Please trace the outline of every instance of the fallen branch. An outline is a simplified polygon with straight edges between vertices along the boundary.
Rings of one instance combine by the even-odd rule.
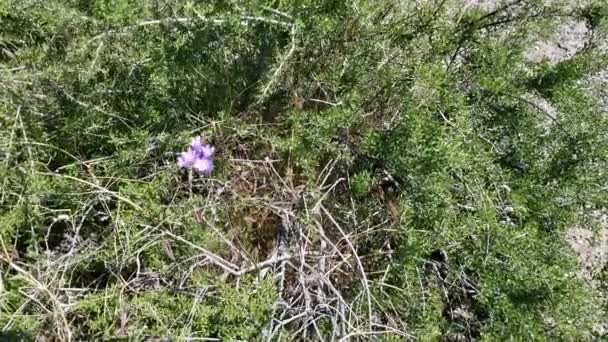
[[[164,231],[164,235],[166,235],[174,239],[184,243],[195,249],[199,250],[201,252],[211,261],[215,264],[219,266],[227,272],[234,275],[238,275],[238,271],[239,267],[236,265],[224,259],[216,254],[185,239],[168,231]]]
[[[292,256],[288,254],[287,255],[279,256],[274,256],[262,262],[256,264],[250,267],[242,269],[236,272],[235,275],[240,276],[249,272],[251,272],[263,269],[285,261],[290,259],[294,256]]]

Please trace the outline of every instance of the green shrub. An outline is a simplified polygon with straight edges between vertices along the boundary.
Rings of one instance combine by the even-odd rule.
[[[606,108],[586,88],[589,76],[606,68],[608,60],[600,45],[608,32],[605,0],[573,4],[535,0],[497,2],[495,8],[464,6],[461,1],[238,1],[200,2],[115,0],[73,1],[0,1],[0,270],[0,323],[4,330],[67,339],[163,337],[241,339],[335,339],[367,333],[385,333],[387,339],[408,337],[424,340],[590,340],[605,310],[597,299],[606,287],[590,290],[576,275],[576,259],[563,241],[565,230],[583,222],[589,210],[605,210],[608,144]],[[549,37],[558,25],[569,20],[583,21],[590,32],[586,45],[569,58],[555,63],[527,61],[525,51],[538,39]],[[209,178],[176,167],[176,156],[198,134],[216,147],[215,170]],[[546,100],[557,116],[537,104]],[[251,266],[269,259],[268,268]],[[271,259],[288,252],[286,260]]]

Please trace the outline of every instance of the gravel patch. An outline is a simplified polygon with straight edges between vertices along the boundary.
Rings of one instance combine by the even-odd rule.
[[[575,252],[581,266],[579,276],[586,281],[592,282],[594,277],[608,265],[608,213],[596,213],[595,217],[601,228],[596,232],[586,228],[578,227],[573,228],[567,231],[565,237],[567,242]]]

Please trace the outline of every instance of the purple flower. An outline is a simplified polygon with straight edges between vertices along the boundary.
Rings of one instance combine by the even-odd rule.
[[[178,165],[183,168],[191,167],[195,162],[197,158],[197,155],[195,151],[191,148],[189,148],[186,152],[182,152],[178,158]]]
[[[209,145],[203,145],[200,150],[200,154],[205,158],[212,158],[214,154],[215,149],[213,146]]]
[[[193,138],[191,144],[191,148],[198,152],[201,151],[202,147],[203,147],[200,136],[197,136]]]
[[[213,158],[215,150],[213,146],[206,144],[202,144],[200,136],[195,136],[192,140],[191,144],[187,151],[181,153],[177,162],[181,168],[192,168],[200,173],[209,174],[213,171]]]
[[[201,159],[197,159],[194,163],[193,168],[197,171],[201,173],[209,174],[212,172],[213,168],[213,162],[211,159],[203,158]]]

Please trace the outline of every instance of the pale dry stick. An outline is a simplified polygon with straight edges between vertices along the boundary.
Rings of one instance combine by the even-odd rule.
[[[353,197],[354,196],[349,196],[349,201],[351,206],[351,210],[352,214],[357,212],[355,201]],[[351,175],[349,171],[347,171],[346,175],[346,179],[347,185],[349,190],[353,188],[351,179]],[[351,215],[353,227],[355,227],[359,226],[357,218],[357,215]]]
[[[64,277],[66,273],[68,268],[68,263],[71,256],[66,256],[65,258],[68,262],[61,263],[59,267],[51,267],[50,265],[55,263],[53,262],[49,262],[51,258],[47,258],[46,260],[47,266],[46,264],[47,271],[44,273],[52,274],[47,282],[49,284],[57,284],[55,288],[60,288],[66,283]]]
[[[202,218],[205,224],[213,230],[230,248],[237,253],[245,260],[249,263],[253,263],[251,259],[241,250],[236,247],[227,237],[223,234],[211,223],[203,216]]]
[[[322,318],[324,317],[320,316],[317,318],[312,320],[312,325],[316,333],[318,338],[319,338],[319,341],[321,341],[323,340],[323,336],[320,331],[316,323],[316,321],[321,319]]]
[[[350,315],[352,313],[352,309],[347,303],[340,292],[336,288],[331,281],[327,276],[323,274],[319,274],[320,278],[327,287],[336,297],[339,303],[341,303],[348,311]],[[344,318],[344,323],[348,325],[350,329],[354,329],[354,328],[349,321],[345,319],[346,315],[343,314],[340,316]],[[304,266],[312,272],[316,271],[311,265],[305,264]],[[297,270],[296,266],[289,264],[294,270]]]
[[[319,99],[317,99],[309,98],[308,101],[316,102],[332,106],[339,106],[343,104],[342,101],[340,101],[336,103],[331,102]]]
[[[280,270],[278,275],[279,281],[279,287],[278,291],[279,299],[274,303],[272,312],[270,316],[270,324],[269,328],[270,334],[267,335],[266,341],[268,342],[273,340],[274,336],[280,327],[280,326],[275,329],[274,324],[276,312],[279,305],[284,305],[285,301],[283,300],[284,294],[283,295],[284,290],[285,274],[285,262],[280,263]],[[282,319],[286,313],[286,309],[281,312],[280,319]]]
[[[5,162],[5,168],[9,169],[8,168],[11,155],[11,151],[13,144],[14,139],[17,128],[17,124],[18,120],[15,120],[13,127],[9,136],[9,139],[7,152]],[[4,178],[3,187],[1,188],[6,189],[6,185],[8,181],[9,177],[5,177],[7,178]],[[0,202],[4,203],[5,193],[6,192],[2,191],[2,197],[0,201]],[[17,115],[19,115],[20,107],[19,105],[16,116]]]
[[[399,311],[398,311],[393,303],[394,302],[393,297],[388,294],[383,290],[385,289],[381,289],[382,294],[387,298],[387,300],[386,304],[388,304],[389,308],[392,310],[393,316],[386,317],[388,318],[393,325],[398,326],[407,326],[407,324],[400,318]]]
[[[78,182],[88,185],[116,198],[117,199],[128,204],[137,210],[142,211],[143,209],[139,206],[130,200],[116,193],[96,184],[74,177],[68,175],[53,173],[48,173],[42,172],[41,175],[57,177],[69,179]]]
[[[346,238],[346,242],[351,250],[356,261],[361,274],[361,282],[364,288],[366,294],[367,300],[368,312],[368,316],[370,327],[372,323],[372,314],[371,293],[370,291],[366,273],[361,261],[354,246],[350,240]],[[345,233],[341,227],[335,220],[326,208],[320,203],[320,207],[333,224],[338,230],[343,237],[347,237]]]
[[[440,109],[439,113],[443,120],[449,125],[458,131],[462,136],[466,137],[465,133],[455,124],[448,119],[443,112]],[[487,143],[492,147],[493,151],[499,153],[500,149],[491,141],[480,134],[477,134],[477,137]]]
[[[98,59],[99,59],[100,53],[104,43],[105,42],[101,41],[98,46],[95,52],[95,55],[91,63],[91,65],[89,69],[89,74],[93,74],[93,70]]]
[[[305,317],[311,313],[307,311],[304,311],[287,319],[280,321],[279,322],[276,327],[277,330],[286,325],[301,318]]]
[[[84,288],[80,288],[62,287],[58,287],[57,289],[61,291],[70,292],[89,292],[90,290],[91,289]]]
[[[316,217],[317,215],[313,219],[319,231],[321,237],[320,242],[321,246],[320,246],[322,253],[326,250],[328,238],[326,237],[324,229],[322,225]],[[344,178],[340,178],[335,182],[330,187],[322,196],[313,207],[313,212],[318,213],[320,205],[333,190],[336,186],[344,180]],[[334,162],[331,166],[327,172],[325,177],[321,183],[321,188],[323,187],[334,168],[337,162]],[[325,257],[324,255],[320,262],[320,272],[325,273]],[[343,257],[335,244],[330,241],[330,243],[334,249],[336,251]],[[305,200],[305,206],[308,213],[307,206]]]
[[[149,240],[149,241],[139,248],[131,253],[130,253],[129,257],[133,256],[133,255],[137,256],[148,249],[149,248],[159,243],[164,234],[160,233],[162,234],[152,234],[147,236],[147,240]]]
[[[17,116],[17,121],[19,122],[26,148],[28,153],[30,169],[29,170],[29,174],[33,176],[34,170],[34,160],[30,145],[28,139],[27,135],[23,122],[22,118],[20,114],[21,110],[21,106],[18,106],[17,111],[16,118]],[[30,228],[31,230],[32,236],[36,236],[36,233],[34,232],[34,228],[32,224],[30,224]],[[35,245],[35,249],[36,253],[38,253],[38,249],[37,245]]]
[[[424,293],[425,293],[425,289],[423,283],[421,274],[420,270],[417,265],[416,268],[416,269],[418,277],[418,281],[419,283],[422,302],[423,312],[426,312],[426,299]]]
[[[289,236],[291,228],[291,225],[289,221],[289,216],[284,212],[280,225],[277,230],[277,245],[276,256],[280,258],[289,254]],[[271,315],[270,316],[270,325],[269,327],[270,333],[267,337],[266,342],[271,341],[274,336],[274,331],[273,327],[274,323],[274,319],[279,303],[283,301],[283,296],[285,277],[286,263],[288,259],[281,261],[279,265],[280,270],[278,275],[279,287],[278,291],[279,295],[279,300],[274,303]],[[285,309],[281,314],[282,315],[286,313]]]
[[[304,298],[306,311],[309,311],[311,308],[311,303],[312,299],[306,285],[305,277],[306,277],[304,270],[304,264],[306,263],[304,253],[305,255],[306,241],[302,241],[303,236],[304,236],[300,225],[298,225],[298,239],[296,243],[296,249],[298,254],[300,266],[298,270],[298,277]]]
[[[74,163],[65,165],[57,169],[58,170],[81,163],[83,164],[86,162],[83,162],[78,158],[69,152],[61,148],[54,145],[34,141],[30,141],[29,144],[37,146],[46,147],[48,147],[56,150],[63,153],[64,154],[75,160],[75,162]],[[103,157],[101,158],[93,159],[94,160],[109,159],[112,157]]]
[[[275,159],[255,160],[243,159],[235,158],[230,158],[226,161],[232,162],[246,164],[258,164],[273,163],[283,161],[279,159]]]
[[[328,240],[323,229],[322,225],[319,221],[318,214],[318,207],[315,211],[316,215],[312,218],[316,225],[319,230],[320,236],[321,236],[320,241],[320,251],[321,255],[318,264],[320,273],[326,276],[331,273],[326,273],[326,260],[327,240]],[[321,285],[318,289],[317,295],[319,302],[325,302],[321,298],[323,291]],[[307,201],[304,201],[305,211],[310,218],[310,213],[308,209]],[[334,246],[334,251],[338,249]]]
[[[202,22],[217,25],[221,25],[229,21],[225,19],[213,19],[204,17],[199,15],[198,18],[185,17],[171,18],[166,18],[158,20],[154,20],[144,21],[115,30],[110,30],[95,36],[85,44],[85,48],[92,42],[106,36],[112,36],[110,35],[125,33],[130,30],[141,27],[158,25],[162,24],[183,23],[187,23]],[[257,21],[270,23],[282,26],[290,27],[294,24],[261,17],[243,16],[241,18],[241,22],[253,21]]]
[[[21,295],[27,298],[32,302],[33,302],[39,306],[46,314],[51,315],[53,314],[53,311],[48,308],[38,299],[34,296],[21,288],[18,291]],[[34,289],[32,288],[28,288],[29,290]]]
[[[316,322],[326,317],[333,318],[333,317],[326,314],[320,313],[317,312],[313,310],[312,314],[310,316],[308,320],[307,318],[307,324],[304,325],[294,332],[294,336],[298,334],[302,331],[304,331],[304,338],[306,338],[307,331],[310,325],[311,326],[312,325],[315,332],[318,338],[318,341],[322,341],[325,340],[325,339],[318,328]],[[317,314],[316,316],[314,315]]]
[[[345,180],[345,178],[340,178],[334,182],[326,192],[324,192],[320,199],[317,202],[314,206],[313,209],[318,207],[327,197],[335,188],[336,186]]]
[[[67,341],[71,341],[71,337],[72,333],[64,311],[62,310],[60,302],[56,296],[44,285],[41,283],[29,273],[17,265],[13,263],[10,259],[5,259],[5,256],[0,256],[0,260],[6,263],[17,272],[23,276],[39,290],[46,293],[53,304],[54,309],[52,314],[58,314],[64,330],[62,334],[61,330],[57,331],[62,338],[64,333]],[[1,245],[4,245],[3,241]]]
[[[304,324],[301,325],[297,330],[293,332],[293,335],[298,336],[301,332],[304,335],[300,338],[304,341],[308,340],[308,328],[310,324],[311,317],[309,312],[309,314],[304,317]]]
[[[70,248],[70,252],[69,250],[68,255],[72,255],[78,241],[78,236],[81,229],[85,222],[86,218],[90,212],[94,207],[94,203],[91,203],[88,207],[88,208],[83,214],[79,224],[78,225],[74,231],[74,235]],[[74,227],[73,223],[72,222],[72,227]]]
[[[2,81],[8,81],[16,84],[20,84],[31,85],[34,83],[32,82],[25,81],[14,79],[7,79]],[[2,83],[0,83],[0,87],[4,88],[5,89],[9,89],[9,88],[6,84]],[[11,102],[1,99],[0,100],[1,101],[7,104]]]
[[[359,290],[356,295],[351,299],[351,305],[358,311],[352,310],[349,315],[349,319],[354,320],[357,326],[354,330],[361,330],[361,322],[365,323],[365,317],[362,318],[359,314],[360,304],[358,303],[362,303],[365,305],[364,301],[365,297],[365,292]],[[373,297],[372,299],[372,303],[378,302]],[[372,329],[372,324],[366,329]]]
[[[280,315],[278,319],[271,319],[270,324],[270,334],[267,334],[266,341],[272,341],[279,330],[283,326],[289,321],[289,323],[303,317],[304,317],[310,314],[305,310],[301,310],[293,305],[298,302],[299,302],[301,297],[304,297],[301,291],[295,298],[291,298],[290,304],[282,299],[278,301],[275,304],[271,317],[274,317],[278,306],[281,305],[283,308]],[[300,314],[296,315],[297,317],[292,316],[291,318],[285,319],[283,318],[291,311],[302,311]],[[282,264],[283,266],[282,271],[281,269],[282,280],[284,280],[285,265],[288,263],[295,270],[295,266],[288,262]],[[282,298],[283,294],[283,284],[281,284],[280,296]],[[275,320],[280,323],[276,327],[274,324]],[[282,324],[281,322],[286,322]]]
[[[290,28],[291,41],[291,45],[289,50],[283,57],[281,62],[274,72],[270,79],[267,83],[265,87],[263,88],[262,92],[258,101],[260,103],[264,101],[268,96],[268,92],[277,81],[281,74],[283,69],[291,57],[294,53],[296,49],[296,25],[297,24],[293,23]]]
[[[98,106],[94,105],[90,105],[81,101],[77,99],[71,95],[65,92],[63,92],[63,96],[64,94],[68,99],[84,108],[88,109],[92,109],[103,114],[113,117],[117,119],[128,128],[132,130],[134,130],[134,128],[125,121],[128,120],[118,115],[108,112],[104,110]]]
[[[398,325],[393,317],[389,315],[389,313],[384,306],[376,299],[378,298],[373,297],[374,302],[376,303],[380,312],[392,325],[393,326],[405,326],[404,324]],[[393,314],[397,316],[396,311],[394,305],[392,305],[392,301],[390,300],[390,296],[386,296],[388,295],[382,290],[381,290],[385,296],[389,299],[388,303]],[[377,323],[374,323],[374,326],[378,326],[381,324]]]
[[[203,258],[204,262],[207,259],[204,259],[207,256],[204,254],[196,254],[198,255],[191,256],[185,259],[177,261],[170,266],[167,270],[167,272],[171,272],[172,271],[174,267],[178,267],[181,265],[190,265],[192,266],[191,262],[198,263],[202,262],[196,260]],[[192,268],[196,268],[196,264],[195,267],[189,267]],[[178,286],[181,287],[181,286],[182,285]]]
[[[341,260],[334,265],[326,272],[324,272],[325,276],[329,277],[329,275],[338,270],[340,270],[340,269],[343,265],[344,264],[348,265],[349,268],[353,268],[351,264],[348,262],[344,260]],[[333,258],[333,255],[332,256]]]
[[[3,72],[12,72],[22,70],[27,68],[24,66],[19,66],[21,67],[7,68],[0,68],[0,71]]]
[[[183,261],[184,264],[193,260],[196,259],[200,258],[202,256],[206,257],[202,260],[197,261],[189,265],[188,270],[187,272],[184,272],[184,274],[180,280],[179,284],[179,288],[182,288],[194,272],[194,270],[198,267],[202,267],[206,265],[208,260],[208,258],[203,254],[199,255],[197,255],[189,258]]]
[[[135,278],[139,278],[141,273],[141,267],[140,254],[139,252],[135,254],[136,272]]]
[[[131,226],[129,225],[125,225],[120,219],[120,214],[122,211],[122,203],[118,200],[116,212],[118,216],[113,222],[112,228],[114,229],[116,234],[113,234],[113,248],[114,252],[115,260],[117,264],[121,265],[124,257],[128,252],[130,248],[131,244],[130,238]],[[123,238],[122,239],[120,234],[121,228],[124,228],[126,234],[122,234]],[[101,201],[103,202],[105,208],[109,211],[105,205],[105,201]]]
[[[385,282],[388,275],[390,271],[391,267],[391,263],[389,263],[386,268],[384,272],[380,282],[383,283]],[[392,255],[391,257],[391,262],[392,260]]]
[[[392,332],[400,336],[405,337],[411,338],[415,337],[413,336],[412,335],[402,331],[393,327],[378,323],[376,323],[372,324],[376,327],[385,329],[387,331]]]
[[[352,266],[348,260],[348,257],[340,251],[336,244],[335,244],[325,235],[325,231],[322,225],[319,221],[315,219],[314,221],[316,225],[319,230],[319,233],[322,241],[326,242],[325,247],[328,243],[332,248],[333,250],[342,260],[342,261],[352,267]]]
[[[121,287],[119,293],[119,298],[123,297],[126,291],[134,292],[138,291],[131,285],[134,283],[138,280],[139,274],[137,274],[135,278],[134,278],[129,281],[125,280],[120,273],[118,274],[111,270],[109,270],[110,275],[111,275],[120,282],[122,286]],[[105,288],[106,294],[108,291],[108,287]],[[104,304],[106,299],[104,296]]]
[[[292,27],[294,24],[290,22],[286,22],[268,18],[256,16],[249,16],[245,15],[240,17],[242,23],[246,26],[248,21],[255,21],[268,23],[276,25],[288,27]],[[200,12],[195,9],[193,9],[199,19],[203,21],[207,21],[210,19],[201,15]],[[219,19],[215,19],[214,23],[221,24],[227,20]],[[292,19],[289,16],[288,19]]]
[[[293,21],[293,17],[290,15],[286,13],[270,7],[266,6],[261,6],[262,8],[263,9],[272,13],[283,17],[291,21]]]
[[[27,135],[23,122],[22,118],[20,114],[21,110],[21,106],[18,106],[17,111],[16,117],[17,117],[21,130],[22,131],[23,139],[25,143],[29,158],[30,166],[30,172],[32,172],[34,168],[33,165],[34,161],[32,152],[29,143]]]
[[[331,316],[332,326],[333,327],[331,336],[330,340],[333,341],[335,341],[336,335],[341,335],[341,325],[338,320],[336,316]],[[339,314],[339,311],[336,309],[334,309],[335,312]]]
[[[166,222],[176,224],[178,223],[169,220],[175,219],[176,217],[179,221],[191,214],[187,213],[189,214],[177,215],[172,216],[170,215],[168,216],[159,222],[156,226],[146,225],[140,225],[145,228],[144,229],[140,231],[135,233],[135,237],[138,239],[134,241],[134,244],[146,239],[148,235],[143,235],[143,234],[148,232],[149,230],[154,231],[156,230]]]
[[[163,234],[188,245],[193,248],[198,250],[201,252],[210,260],[215,264],[223,269],[227,272],[233,275],[238,275],[239,267],[236,265],[230,262],[200,246],[196,245],[189,241],[183,238],[168,231],[164,231]]]
[[[400,336],[406,338],[413,338],[413,336],[404,333],[397,330],[390,329],[388,330],[363,331],[360,331],[352,332],[348,334],[340,339],[339,338],[339,342],[347,341],[352,338],[355,337],[366,337],[378,335],[387,335],[391,334]]]
[[[317,222],[321,230],[320,232],[321,236],[321,241],[326,241],[333,249],[331,254],[325,253],[327,254],[320,258],[320,262],[326,261],[327,258],[332,259],[337,255],[340,259],[340,261],[331,267],[326,271],[320,272],[321,275],[327,279],[329,279],[329,275],[333,273],[334,271],[339,270],[342,266],[344,264],[348,265],[348,268],[352,269],[356,269],[348,259],[352,256],[349,254],[343,254],[333,242],[327,238],[319,223]],[[343,273],[343,271],[339,271]]]
[[[320,241],[320,250],[322,254],[322,258],[319,262],[319,271],[324,274],[325,274],[326,268],[326,254],[325,254],[327,247],[326,238],[321,238]],[[319,230],[321,235],[325,236],[325,233],[323,228],[322,225],[317,222],[317,226]]]
[[[276,307],[281,307],[282,309],[280,314],[278,318],[271,319],[270,334],[266,336],[266,341],[272,341],[274,337],[280,329],[282,325],[275,326],[274,324],[275,322],[279,323],[289,319],[290,318],[285,318],[289,313],[296,312],[304,313],[304,310],[294,304],[299,302],[303,294],[299,293],[299,295],[294,297],[290,297],[290,303],[282,299],[276,302]],[[276,310],[272,311],[276,314]],[[283,295],[282,291],[280,295]],[[270,316],[274,318],[274,315]],[[303,314],[307,315],[308,313]]]
[[[318,178],[317,176],[316,184],[320,184],[319,187],[322,188],[325,184],[326,182],[337,162],[337,160],[330,160],[324,167],[319,174]],[[324,179],[320,182],[322,175],[325,175]]]
[[[161,240],[153,240],[153,238],[159,237],[163,237],[163,233],[157,234],[153,233],[155,232],[149,232],[151,233],[138,238],[137,240],[133,241],[134,242],[129,245],[136,245],[138,244],[142,241],[149,241],[144,244],[144,246],[137,249],[130,254],[129,253],[129,257],[142,252],[149,247],[151,247],[147,245],[151,243],[155,244]],[[137,238],[137,236],[142,234],[147,231],[150,226],[146,225],[143,226],[147,228],[144,228],[141,232],[135,233]],[[164,222],[168,221],[166,219],[162,221]],[[155,229],[159,227],[158,226],[153,228]],[[159,226],[162,224],[160,222]]]
[[[194,298],[191,309],[188,315],[188,320],[190,328],[191,329],[194,317],[195,311],[202,298],[206,295],[207,289],[204,289],[204,291],[197,290],[196,292],[196,296]]]
[[[383,228],[382,226],[388,225],[392,221],[388,220],[379,223],[361,232],[352,234],[349,234],[349,238],[356,239],[362,236],[365,236],[373,232],[379,231],[388,232],[399,232],[399,230],[398,229],[390,228]],[[339,243],[344,239],[342,238],[337,242]]]
[[[235,275],[240,276],[245,274],[251,272],[267,268],[272,266],[278,263],[281,263],[294,257],[288,254],[287,255],[279,256],[275,256],[268,259],[264,261],[243,269],[237,271]]]
[[[341,317],[345,317],[341,320],[341,325],[340,329],[341,333],[343,333],[347,331],[347,325],[350,325],[350,321],[345,319],[346,315],[345,309],[349,307],[343,303],[338,302],[337,307],[337,311]]]
[[[266,158],[265,159],[265,163],[268,168],[268,165],[273,172],[285,187],[285,188],[291,190],[289,191],[294,191],[291,188],[280,175],[274,167],[272,162],[269,161],[271,161],[268,157]]]
[[[18,315],[19,317],[24,310],[30,305],[31,299],[28,298],[28,300],[26,300],[11,314],[10,318],[7,322],[2,329],[2,331],[6,331],[10,329],[11,328],[13,323],[17,318]]]
[[[457,18],[455,22],[456,25],[458,26],[462,20],[462,19],[467,12],[470,7],[473,6],[474,2],[475,1],[465,1],[465,2],[464,6],[459,6],[460,9],[457,14]]]

